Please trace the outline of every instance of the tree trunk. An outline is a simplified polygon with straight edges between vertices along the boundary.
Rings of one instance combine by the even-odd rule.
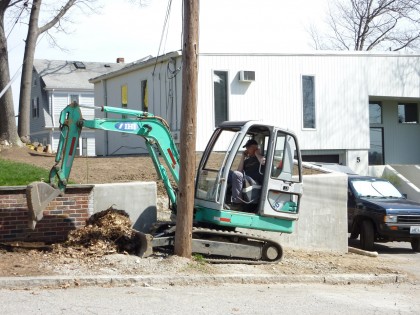
[[[18,133],[22,141],[26,143],[30,143],[30,128],[31,98],[32,76],[34,57],[36,44],[39,34],[39,29],[38,24],[39,16],[42,0],[34,0],[32,5],[27,36],[25,46],[20,89],[19,109],[18,128]]]
[[[0,143],[7,141],[9,144],[21,146],[22,144],[18,136],[16,125],[14,107],[11,87],[10,86],[0,99]],[[9,64],[8,59],[7,41],[4,30],[4,14],[7,8],[8,0],[0,5],[0,93],[9,84],[10,80]]]

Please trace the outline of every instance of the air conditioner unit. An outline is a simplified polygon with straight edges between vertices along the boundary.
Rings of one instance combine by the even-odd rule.
[[[245,71],[243,70],[239,72],[239,81],[244,82],[251,82],[255,81],[255,71]]]

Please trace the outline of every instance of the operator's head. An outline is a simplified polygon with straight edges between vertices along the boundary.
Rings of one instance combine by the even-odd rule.
[[[245,144],[243,147],[247,149],[245,150],[249,153],[247,154],[251,154],[251,155],[255,153],[255,150],[256,152],[258,148],[258,144],[257,141],[253,139],[249,139]]]

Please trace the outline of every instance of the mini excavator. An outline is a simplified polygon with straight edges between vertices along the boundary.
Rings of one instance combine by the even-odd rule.
[[[216,128],[207,145],[196,171],[193,226],[192,231],[192,252],[200,254],[209,262],[244,263],[256,264],[273,263],[280,261],[283,255],[282,245],[275,240],[248,231],[270,231],[282,233],[293,233],[299,214],[299,207],[302,194],[302,182],[301,157],[297,139],[294,133],[288,130],[256,121],[225,121]],[[27,195],[30,218],[30,227],[34,229],[37,222],[42,219],[44,210],[53,199],[65,193],[82,128],[87,128],[138,135],[143,138],[159,178],[163,183],[169,198],[171,211],[176,215],[177,207],[177,185],[179,181],[180,158],[177,147],[166,121],[148,112],[107,106],[95,108],[119,118],[95,118],[91,120],[83,120],[80,105],[74,102],[62,110],[59,118],[61,134],[54,164],[50,172],[49,183],[35,182],[28,185]],[[257,141],[261,153],[265,158],[265,165],[259,169],[265,181],[260,185],[244,185],[242,196],[243,202],[239,208],[231,206],[231,186],[229,175],[238,167],[244,144],[251,139]],[[149,234],[140,233],[141,244],[138,254],[143,257],[151,255],[154,250],[164,249],[169,250],[173,249],[176,230],[176,222],[163,224]],[[168,172],[171,176],[176,185],[172,185]]]

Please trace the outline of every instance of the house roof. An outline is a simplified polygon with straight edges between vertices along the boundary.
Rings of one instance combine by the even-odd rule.
[[[175,51],[156,57],[148,56],[128,64],[125,64],[125,66],[103,74],[101,74],[95,77],[91,77],[90,82],[94,83],[98,82],[102,80],[111,78],[147,67],[152,66],[169,59],[178,57],[183,55],[181,51]]]
[[[45,85],[45,89],[68,89],[89,90],[93,91],[94,87],[92,83],[89,82],[89,79],[95,77],[124,68],[127,64],[121,63],[89,62],[57,60],[35,59],[34,62],[34,69],[41,77]]]

